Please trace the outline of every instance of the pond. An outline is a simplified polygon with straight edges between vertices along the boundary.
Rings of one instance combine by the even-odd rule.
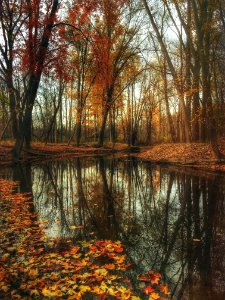
[[[1,177],[20,181],[19,192],[30,192],[33,196],[33,208],[38,214],[38,220],[46,222],[45,234],[49,237],[58,237],[62,239],[85,240],[96,238],[118,240],[122,241],[133,270],[130,275],[135,286],[137,275],[150,270],[155,270],[161,273],[168,284],[172,293],[172,299],[225,299],[225,176],[220,174],[183,169],[144,162],[131,157],[119,158],[86,157],[57,161],[46,161],[40,164],[34,164],[18,165],[14,168],[1,170]]]

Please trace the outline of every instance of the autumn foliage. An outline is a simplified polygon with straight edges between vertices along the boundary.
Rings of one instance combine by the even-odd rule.
[[[140,291],[134,291],[132,283],[126,275],[131,266],[127,260],[123,247],[120,241],[103,240],[97,240],[85,241],[74,244],[70,241],[62,241],[58,239],[48,239],[43,230],[47,221],[42,222],[38,222],[36,213],[33,212],[33,204],[30,195],[17,193],[16,190],[17,183],[0,179],[0,184],[1,228],[2,233],[1,237],[0,280],[0,295],[1,299],[92,299],[168,299],[170,294],[167,285],[161,284],[161,275],[153,271],[147,272],[146,274],[138,276],[138,280],[144,283]],[[74,230],[82,230],[81,227],[72,226]]]

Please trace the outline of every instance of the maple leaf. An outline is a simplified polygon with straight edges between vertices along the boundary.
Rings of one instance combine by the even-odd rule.
[[[115,265],[113,264],[105,264],[104,267],[105,268],[109,270],[111,270],[115,269]]]
[[[118,264],[122,264],[124,261],[126,257],[127,256],[124,255],[120,256],[114,256],[114,260],[117,261],[114,263]]]
[[[94,273],[99,276],[105,276],[109,273],[108,272],[105,268],[101,268],[101,269],[94,270],[96,271]]]
[[[152,292],[150,295],[149,300],[153,300],[152,299],[156,300],[160,298],[160,297],[158,293]]]
[[[115,251],[115,252],[119,253],[123,252],[124,249],[121,247],[116,246],[114,247]]]
[[[53,297],[51,298],[61,297],[63,294],[61,290],[60,291],[60,286],[54,285],[48,288],[46,288],[46,287],[42,289],[42,294],[47,297]]]
[[[121,299],[125,299],[123,300],[129,299],[131,295],[131,291],[123,286],[119,287],[118,286],[118,290],[121,294]]]
[[[71,254],[75,254],[79,251],[80,247],[73,247],[70,251]]]
[[[159,286],[159,290],[166,295],[169,295],[170,293],[170,292],[167,285],[162,284],[160,285]]]
[[[86,292],[91,290],[92,289],[88,286],[81,285],[80,287],[79,285],[79,289],[81,293],[82,294]]]
[[[144,293],[148,295],[154,291],[154,289],[150,286],[146,286],[148,287],[144,288]]]
[[[97,295],[104,299],[109,296],[119,299],[141,300],[133,294],[131,285],[123,273],[127,266],[126,255],[119,255],[124,250],[120,241],[114,242],[110,240],[100,240],[96,242],[92,241],[80,243],[67,251],[59,252],[46,252],[45,248],[43,244],[47,245],[54,242],[54,247],[57,247],[56,240],[48,240],[40,228],[38,222],[34,221],[33,215],[29,210],[29,205],[23,198],[23,194],[10,194],[7,201],[13,199],[13,203],[10,202],[7,207],[10,212],[9,220],[13,220],[12,225],[12,232],[18,233],[20,241],[19,247],[14,247],[21,250],[25,249],[19,253],[25,254],[26,259],[13,265],[14,271],[11,273],[20,284],[20,292],[27,293],[32,297],[43,297],[55,299],[61,298],[72,299],[82,299],[83,295],[88,292],[88,298],[90,294],[97,296]],[[0,268],[0,279],[2,279],[1,291],[8,293],[12,290],[12,286],[6,284],[4,281],[6,275],[4,269],[10,259],[10,254],[3,252],[1,260],[4,268]],[[157,282],[161,276],[157,273],[151,271],[144,275],[140,275],[138,279],[150,282]],[[146,294],[153,297],[149,299],[157,300],[157,294],[147,286]],[[24,228],[23,221],[28,224],[27,219],[32,220],[34,226]],[[168,291],[164,285],[161,285],[161,291],[166,293]],[[26,284],[23,278],[19,279],[19,274],[25,274]],[[20,211],[22,219],[15,213],[15,209]],[[5,250],[11,246],[11,242],[6,242]],[[120,275],[116,274],[112,274],[114,270],[120,270]],[[22,297],[15,291],[14,297]],[[76,260],[81,254],[85,258]],[[101,256],[103,260],[94,258]],[[2,203],[0,197],[0,205]]]
[[[29,276],[33,277],[38,275],[38,269],[31,269],[28,274],[29,274]]]
[[[138,280],[147,282],[151,282],[151,284],[158,284],[161,277],[161,275],[160,274],[153,271],[150,271],[144,274],[145,275],[140,275],[138,276]]]

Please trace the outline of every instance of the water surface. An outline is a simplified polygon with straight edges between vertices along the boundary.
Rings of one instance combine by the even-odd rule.
[[[174,299],[200,299],[219,300],[225,299],[225,176],[214,173],[199,172],[189,169],[183,170],[164,166],[154,165],[131,158],[89,158],[85,157],[62,161],[50,161],[37,165],[29,164],[1,170],[2,177],[20,181],[20,191],[33,193],[33,208],[38,214],[38,219],[47,223],[45,231],[48,237],[58,237],[65,239],[79,240],[96,238],[101,239],[121,240],[125,246],[128,257],[134,268],[130,275],[135,285],[139,284],[136,279],[136,275],[152,269],[161,273],[164,279],[169,285]],[[83,229],[74,230],[74,226],[83,226]]]

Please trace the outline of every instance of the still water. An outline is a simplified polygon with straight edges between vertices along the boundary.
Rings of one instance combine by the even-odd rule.
[[[161,273],[164,279],[169,285],[172,292],[172,299],[220,300],[225,299],[225,176],[218,174],[154,165],[131,158],[85,158],[60,161],[49,161],[42,164],[29,164],[1,170],[1,177],[20,181],[20,192],[32,192],[34,207],[40,220],[47,220],[46,234],[50,237],[78,240],[94,238],[103,239],[121,240],[126,250],[127,255],[134,268],[131,276],[135,285],[137,274],[143,273],[149,270],[155,270]],[[73,230],[73,226],[83,226],[83,229]]]

